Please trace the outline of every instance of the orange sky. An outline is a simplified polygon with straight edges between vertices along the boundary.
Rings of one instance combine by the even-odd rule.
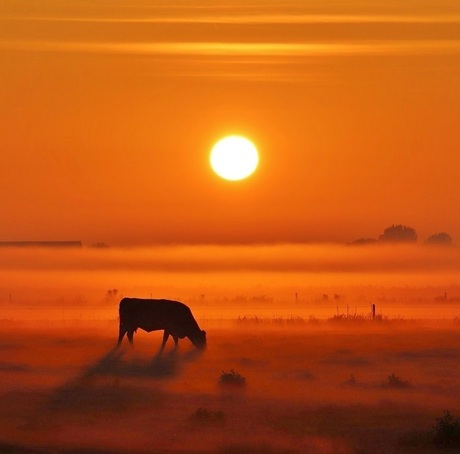
[[[0,11],[0,152],[2,167],[0,182],[0,240],[81,240],[86,244],[102,241],[112,245],[182,243],[229,243],[331,241],[348,242],[360,237],[376,237],[390,224],[401,223],[415,227],[421,239],[443,230],[460,242],[460,219],[458,211],[460,196],[460,2],[445,0],[330,3],[314,0],[284,2],[239,0],[204,2],[120,0],[107,2],[3,0]],[[213,143],[225,134],[245,134],[257,144],[260,152],[260,169],[249,179],[236,184],[222,180],[211,172],[207,159]]]

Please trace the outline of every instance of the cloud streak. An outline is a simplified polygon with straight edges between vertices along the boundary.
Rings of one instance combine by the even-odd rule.
[[[427,40],[423,41],[383,41],[347,43],[277,43],[209,42],[77,42],[25,41],[3,41],[0,45],[0,49],[6,50],[44,52],[83,53],[133,55],[211,56],[261,56],[284,57],[331,56],[342,56],[363,55],[368,56],[422,54],[438,53],[448,54],[460,52],[460,40]]]
[[[276,24],[437,24],[460,23],[460,15],[440,15],[434,16],[412,15],[374,15],[322,14],[238,14],[231,15],[225,14],[210,14],[187,17],[177,15],[123,18],[105,17],[33,17],[25,16],[13,18],[12,20],[50,22],[64,22],[111,23],[115,24],[136,23],[167,24],[265,24],[269,25]]]

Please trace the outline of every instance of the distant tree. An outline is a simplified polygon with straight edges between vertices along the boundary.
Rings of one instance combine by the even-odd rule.
[[[383,234],[380,235],[378,239],[379,242],[416,242],[418,237],[414,228],[403,225],[392,225],[384,230]]]
[[[425,242],[426,244],[437,245],[448,245],[448,246],[452,245],[452,237],[448,234],[444,232],[440,232],[429,236]]]
[[[117,297],[118,293],[118,289],[108,289],[106,295],[106,299],[109,299]]]

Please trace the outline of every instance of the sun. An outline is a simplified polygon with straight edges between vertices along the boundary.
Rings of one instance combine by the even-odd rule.
[[[251,175],[257,167],[259,159],[257,150],[254,144],[246,138],[241,136],[233,135],[221,139],[213,146],[210,157],[211,166],[216,174],[225,179],[233,181],[241,180]]]

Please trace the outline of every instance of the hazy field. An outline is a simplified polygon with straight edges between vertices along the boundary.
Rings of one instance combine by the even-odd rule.
[[[460,329],[451,320],[430,325],[410,322],[373,323],[369,322],[309,322],[299,325],[285,323],[275,327],[270,323],[223,324],[200,320],[200,324],[208,333],[208,349],[199,354],[187,339],[181,340],[179,350],[174,352],[170,343],[162,356],[156,356],[162,334],[137,332],[134,352],[127,344],[119,351],[113,350],[117,335],[117,321],[48,322],[25,323],[17,321],[0,323],[0,453],[66,452],[249,453],[393,453],[437,451],[427,441],[427,435],[444,410],[459,415],[460,387]],[[246,387],[224,387],[218,383],[222,373],[233,370],[246,378]],[[392,373],[402,381],[401,386],[392,386],[388,378]]]

